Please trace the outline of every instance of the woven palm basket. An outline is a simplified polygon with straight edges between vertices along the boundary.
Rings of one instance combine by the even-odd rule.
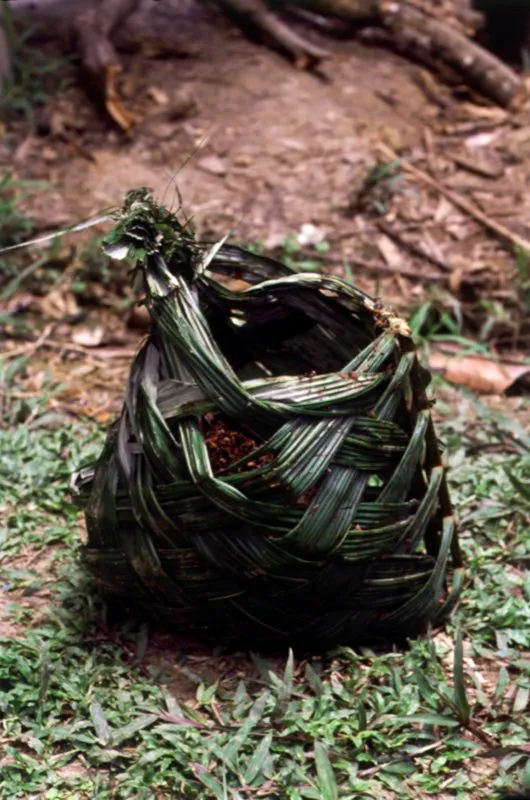
[[[74,476],[74,486],[86,514],[88,541],[83,555],[99,586],[172,621],[177,627],[208,630],[219,640],[319,648],[369,639],[398,639],[416,634],[448,613],[457,599],[461,564],[453,515],[427,397],[428,372],[419,365],[407,324],[350,284],[331,276],[296,272],[274,260],[223,243],[202,245],[171,213],[154,203],[147,189],[129,193],[118,224],[106,239],[106,252],[118,258],[133,257],[151,320],[151,331],[133,361],[121,415],[111,429],[99,460]]]

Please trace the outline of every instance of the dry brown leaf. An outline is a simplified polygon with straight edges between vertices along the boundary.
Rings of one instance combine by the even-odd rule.
[[[494,142],[499,137],[500,133],[499,131],[489,131],[487,132],[482,132],[469,136],[465,141],[465,147],[471,150],[488,146]]]
[[[55,400],[49,404],[54,408],[62,410],[77,416],[83,416],[96,421],[101,424],[107,424],[112,418],[111,412],[105,409],[94,408],[90,406],[84,407],[75,403],[60,402],[60,401]]]
[[[421,249],[429,256],[437,261],[441,264],[445,263],[446,259],[441,247],[430,234],[427,230],[422,233],[422,244]]]
[[[175,91],[169,99],[169,105],[168,116],[172,121],[180,120],[197,110],[198,106],[198,102],[192,85],[183,84]]]
[[[476,119],[486,119],[500,125],[508,121],[509,117],[509,112],[496,106],[480,106],[470,103],[462,103],[459,109],[460,113],[467,115],[469,117]]]
[[[241,292],[247,290],[252,285],[246,281],[240,279],[228,278],[224,276],[221,276],[219,282],[223,284],[226,288],[233,292]]]
[[[432,370],[442,374],[445,379],[452,383],[468,387],[480,393],[489,394],[523,393],[530,390],[530,365],[501,362],[481,356],[456,356],[445,352],[430,350],[429,363]]]
[[[227,166],[225,161],[215,155],[210,155],[202,158],[197,161],[198,168],[205,172],[213,175],[222,177],[227,174]]]
[[[117,78],[120,72],[120,66],[115,64],[111,64],[106,68],[105,79],[105,106],[110,116],[119,126],[124,132],[129,132],[138,120],[129,112],[122,105],[117,88]]]
[[[138,306],[133,306],[130,310],[127,320],[127,327],[132,329],[143,330],[147,330],[150,325],[150,315],[148,309],[143,305]]]
[[[381,235],[377,241],[377,246],[383,258],[389,266],[399,272],[403,264],[404,259],[400,250],[394,242],[387,235]]]
[[[477,174],[481,177],[492,179],[498,179],[504,175],[505,169],[504,165],[501,159],[493,154],[480,150],[471,151],[470,156],[463,156],[460,154],[453,155],[453,159],[456,165],[473,174]]]
[[[460,292],[464,270],[460,267],[455,269],[454,269],[449,278],[449,286],[450,290],[453,295],[458,296]]]
[[[51,115],[49,120],[50,130],[53,136],[60,136],[64,135],[66,130],[68,126],[68,120],[65,114],[60,110],[54,110]]]
[[[52,290],[37,302],[39,306],[42,314],[45,319],[61,320],[67,318],[75,318],[79,313],[79,307],[75,295],[70,292],[61,290],[58,288]]]
[[[146,91],[147,94],[156,104],[166,106],[169,104],[169,97],[167,93],[162,89],[154,85],[150,85]]]
[[[81,327],[74,330],[72,334],[72,340],[75,344],[86,347],[97,347],[102,343],[104,335],[104,330],[100,325],[93,328],[87,327]]]
[[[436,210],[434,214],[433,221],[437,223],[441,223],[445,221],[449,216],[454,215],[454,206],[444,197],[439,197],[438,204]]]

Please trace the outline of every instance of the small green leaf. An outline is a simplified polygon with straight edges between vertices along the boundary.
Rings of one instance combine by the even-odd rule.
[[[143,661],[146,653],[149,637],[149,627],[148,623],[143,623],[140,627],[137,638],[136,645],[136,657],[139,662]]]
[[[47,649],[43,647],[40,654],[39,669],[39,677],[40,681],[38,702],[40,707],[42,708],[46,698],[49,686],[51,675],[51,669]]]
[[[253,729],[260,721],[265,711],[266,706],[270,696],[269,691],[265,691],[256,699],[249,711],[247,718],[231,737],[228,745],[224,748],[222,756],[224,761],[231,769],[235,769],[235,763],[237,755]]]
[[[420,713],[402,717],[397,717],[396,719],[404,723],[413,722],[417,722],[432,726],[458,727],[461,723],[457,720],[440,714],[430,713]]]
[[[500,666],[499,673],[497,683],[495,691],[495,699],[497,700],[501,699],[505,692],[509,682],[509,675],[505,666]]]
[[[216,682],[207,688],[201,683],[197,690],[196,695],[197,702],[201,705],[209,705],[213,700],[219,684]]]
[[[467,692],[465,684],[463,656],[463,642],[461,629],[458,629],[455,642],[454,661],[454,701],[464,725],[469,721],[470,715],[470,706],[467,696]]]
[[[310,663],[307,663],[305,669],[305,676],[308,683],[315,695],[319,696],[323,694],[324,690],[324,685],[320,677],[316,671]]]
[[[267,733],[256,749],[250,760],[244,775],[244,780],[246,784],[250,784],[262,776],[265,767],[270,758],[270,748],[273,738],[273,733]]]
[[[403,761],[399,762],[391,762],[387,764],[383,767],[383,771],[387,773],[399,775],[406,775],[414,773],[416,771],[416,767],[410,762]]]
[[[211,791],[216,800],[225,800],[226,794],[222,784],[210,775],[206,768],[199,764],[192,764],[191,766],[193,772],[199,781]]]
[[[277,720],[282,718],[287,711],[292,694],[293,688],[294,664],[294,658],[292,649],[289,649],[288,656],[283,678],[279,685],[276,704],[272,713],[272,719]]]
[[[318,784],[321,794],[322,800],[338,800],[338,789],[335,776],[328,754],[327,748],[320,742],[316,742],[314,750]]]
[[[528,687],[524,687],[520,686],[517,690],[513,705],[513,709],[514,715],[523,711],[527,708],[530,697],[530,690]]]
[[[91,703],[90,710],[91,717],[98,740],[103,746],[109,744],[111,737],[111,730],[105,717],[100,703],[96,700]]]
[[[110,732],[109,743],[113,746],[117,746],[126,740],[130,738],[139,731],[151,725],[159,719],[159,715],[147,713],[140,715],[127,725],[115,729]]]

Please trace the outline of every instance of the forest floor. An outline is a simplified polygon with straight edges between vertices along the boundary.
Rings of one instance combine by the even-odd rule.
[[[128,138],[89,102],[75,67],[62,58],[48,77],[41,71],[54,52],[46,45],[27,71],[26,95],[7,94],[0,146],[0,246],[66,227],[121,202],[128,189],[147,184],[161,201],[178,206],[175,182],[199,236],[213,240],[227,233],[309,270],[322,269],[344,276],[408,314],[426,356],[437,371],[448,354],[485,355],[500,367],[486,387],[483,362],[473,359],[458,370],[458,381],[475,390],[494,389],[487,397],[447,384],[439,374],[436,415],[445,444],[468,568],[463,600],[450,626],[411,644],[409,651],[382,655],[345,649],[321,660],[262,659],[203,647],[140,619],[123,619],[94,591],[77,560],[84,524],[68,499],[69,474],[99,451],[108,424],[120,407],[131,356],[146,329],[145,318],[135,309],[127,275],[100,253],[93,229],[35,250],[0,256],[0,321],[3,349],[0,371],[0,752],[1,798],[249,798],[466,798],[487,800],[499,789],[530,780],[530,662],[529,509],[506,475],[505,466],[523,483],[530,474],[527,389],[530,294],[530,105],[513,115],[484,104],[461,87],[448,88],[419,66],[385,49],[339,38],[331,41],[335,54],[319,76],[292,68],[278,55],[246,39],[226,21],[197,3],[153,4],[148,27],[141,15],[131,21],[130,39],[143,42],[139,52],[124,53],[123,96],[139,123]],[[454,688],[463,669],[469,710]],[[456,630],[463,634],[463,660],[454,657]]]

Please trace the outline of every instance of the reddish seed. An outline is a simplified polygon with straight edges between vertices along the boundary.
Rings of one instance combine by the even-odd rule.
[[[230,420],[222,415],[211,416],[204,416],[203,429],[205,442],[214,472],[225,469],[235,462],[242,460],[249,456],[262,444],[249,435]],[[237,468],[237,472],[242,472],[251,466],[261,466],[271,463],[274,459],[274,454],[265,452],[260,455],[251,462],[243,463]]]

